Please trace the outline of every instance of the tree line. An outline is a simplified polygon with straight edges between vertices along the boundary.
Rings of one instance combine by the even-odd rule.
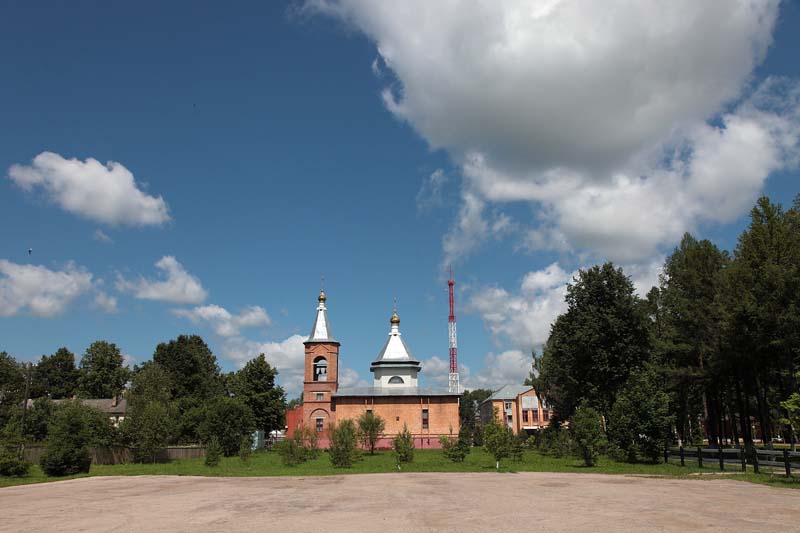
[[[97,446],[129,446],[136,461],[154,461],[159,450],[171,444],[208,444],[213,440],[227,457],[249,446],[251,433],[257,429],[267,433],[284,427],[286,402],[284,390],[274,382],[279,372],[269,364],[263,354],[251,360],[240,371],[222,373],[215,356],[200,336],[182,335],[156,347],[152,359],[129,370],[118,347],[105,341],[97,341],[88,347],[77,366],[74,354],[62,347],[51,356],[45,355],[35,364],[22,364],[5,352],[0,353],[0,455],[12,454],[25,443],[47,443],[46,455],[60,454],[52,463],[70,463],[59,472],[69,473],[70,468],[83,471],[89,447]],[[83,404],[79,400],[89,398],[115,398],[128,402],[124,420],[116,427],[107,415]],[[55,406],[51,400],[67,400],[75,398]],[[30,406],[24,405],[25,397],[33,399]]]
[[[567,287],[567,311],[556,319],[541,354],[534,353],[535,370],[527,382],[547,397],[554,410],[553,425],[573,418],[581,406],[597,414],[609,444],[630,458],[651,454],[667,439],[721,446],[742,441],[751,448],[755,440],[796,442],[800,412],[800,225],[800,195],[788,210],[762,196],[750,212],[750,220],[731,253],[721,249],[709,240],[699,240],[687,233],[666,260],[658,284],[643,299],[636,295],[632,280],[610,262],[580,271]]]

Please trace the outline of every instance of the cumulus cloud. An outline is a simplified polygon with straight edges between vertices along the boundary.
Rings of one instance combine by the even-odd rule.
[[[240,337],[231,337],[222,344],[222,354],[241,368],[246,362],[262,353],[270,364],[279,370],[279,381],[289,396],[295,395],[303,389],[304,362],[305,352],[303,342],[307,340],[307,336],[295,334],[283,340],[279,341],[258,342]]]
[[[31,165],[12,165],[7,176],[18,186],[26,191],[41,190],[48,199],[68,212],[106,224],[135,226],[160,225],[170,220],[167,204],[161,196],[155,197],[143,192],[132,173],[119,162],[110,161],[105,165],[90,157],[83,161],[76,159],[66,159],[57,153],[43,152],[34,158]]]
[[[527,273],[521,282],[519,292],[513,294],[502,288],[495,286],[478,287],[470,294],[466,309],[479,315],[496,340],[508,343],[517,349],[530,353],[531,349],[538,348],[545,343],[549,335],[551,324],[558,315],[566,311],[565,297],[567,284],[574,276],[564,271],[556,262],[543,269]]]
[[[222,337],[232,337],[238,335],[243,328],[264,327],[271,324],[271,318],[261,306],[251,306],[244,309],[238,314],[234,315],[220,305],[211,305],[200,306],[190,309],[175,309],[171,311],[177,316],[188,319],[194,323],[207,325],[218,335]]]
[[[800,122],[798,82],[768,79],[755,88],[750,85],[754,68],[764,60],[778,15],[780,0],[708,0],[579,2],[572,0],[529,1],[373,2],[366,0],[309,0],[305,5],[307,12],[328,14],[358,29],[375,43],[385,73],[395,74],[381,95],[388,110],[415,129],[435,149],[446,149],[463,171],[462,208],[442,244],[447,261],[465,256],[494,236],[486,214],[488,203],[529,202],[535,214],[517,245],[530,250],[547,249],[593,255],[626,263],[646,263],[686,232],[705,222],[726,223],[743,213],[753,202],[769,174],[797,163]]]
[[[475,375],[468,371],[461,374],[461,385],[467,389],[485,388],[495,390],[507,384],[521,385],[530,374],[532,361],[530,352],[525,352],[518,350],[508,350],[498,354],[488,353],[483,362],[483,370]]]
[[[173,256],[163,256],[155,265],[162,273],[161,279],[147,279],[141,276],[138,280],[130,281],[119,274],[116,283],[117,290],[124,293],[131,293],[137,298],[183,304],[201,303],[207,296],[207,291],[203,288],[199,279],[186,271],[182,264],[177,261]]]
[[[95,293],[94,302],[94,306],[109,314],[114,314],[118,312],[117,302],[117,298],[101,290],[97,290]]]
[[[359,373],[352,369],[343,367],[338,368],[339,386],[343,388],[348,387],[369,387],[373,385],[372,381],[368,381],[362,378]]]
[[[14,263],[0,258],[0,316],[13,316],[24,313],[39,317],[50,318],[62,314],[69,304],[78,297],[90,291],[93,287],[92,274],[85,269],[70,262],[66,264],[63,270],[52,270],[42,266]]]

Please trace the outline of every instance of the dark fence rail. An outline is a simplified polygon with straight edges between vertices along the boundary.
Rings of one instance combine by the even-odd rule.
[[[133,449],[125,447],[108,447],[104,448],[94,448],[90,450],[93,464],[109,465],[127,463],[133,461]],[[204,447],[192,446],[173,446],[158,451],[155,457],[155,462],[166,462],[171,460],[186,459],[202,457],[206,454]],[[25,458],[30,462],[38,463],[46,448],[43,446],[33,446],[25,448]]]
[[[749,465],[752,469],[757,474],[762,466],[777,468],[782,468],[787,478],[792,476],[793,462],[795,470],[800,469],[800,452],[791,452],[787,450],[771,450],[755,449],[749,453],[743,448],[714,448],[690,447],[686,448],[682,447],[666,447],[664,456],[665,462],[674,461],[680,461],[681,466],[685,466],[688,461],[697,463],[698,469],[707,466],[718,465],[719,469],[724,472],[726,465],[737,465],[742,472],[746,472]]]

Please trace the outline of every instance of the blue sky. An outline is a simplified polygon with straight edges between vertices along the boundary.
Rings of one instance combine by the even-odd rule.
[[[326,278],[329,311],[348,385],[370,378],[368,367],[388,333],[393,298],[397,296],[404,337],[430,383],[446,382],[447,332],[446,264],[456,270],[460,357],[467,386],[495,386],[524,379],[530,350],[545,340],[550,321],[562,308],[563,284],[577,268],[612,258],[643,288],[654,282],[664,256],[687,229],[731,249],[759,193],[788,205],[798,192],[800,8],[792,2],[679,4],[611,2],[601,18],[573,2],[382,3],[345,0],[284,3],[138,2],[2,3],[0,21],[0,170],[0,348],[26,361],[66,346],[79,355],[94,339],[112,340],[134,361],[148,360],[157,344],[183,333],[199,333],[211,345],[224,369],[234,369],[261,350],[277,365],[290,395],[298,391],[303,338],[311,327],[322,273]]]

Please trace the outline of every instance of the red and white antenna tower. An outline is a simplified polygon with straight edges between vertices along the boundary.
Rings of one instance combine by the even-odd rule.
[[[457,345],[456,322],[454,308],[454,282],[451,266],[450,271],[450,276],[448,281],[449,297],[449,309],[450,309],[448,322],[449,338],[450,367],[449,376],[449,385],[448,390],[452,393],[460,393],[459,378],[457,356]]]

